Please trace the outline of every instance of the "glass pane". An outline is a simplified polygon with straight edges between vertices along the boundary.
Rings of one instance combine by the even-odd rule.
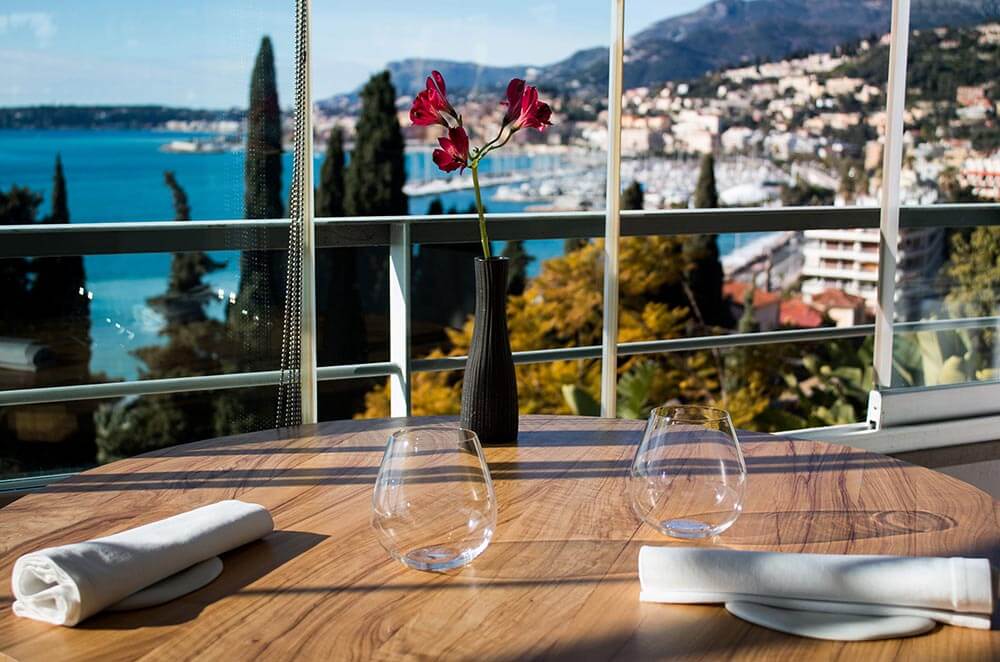
[[[827,11],[822,3],[803,3],[777,17],[772,3],[737,3],[700,8],[696,2],[658,3],[645,0],[626,4],[628,36],[624,74],[622,183],[629,193],[629,208],[731,207],[877,204],[887,65],[881,42],[890,25],[889,3],[868,3],[852,12]],[[709,187],[702,161],[707,154],[714,157],[714,180]]]
[[[109,399],[77,401],[6,407],[0,409],[0,479],[36,474],[76,471],[170,446],[245,431],[249,420],[262,427],[273,426],[276,388],[262,387]]]
[[[900,279],[897,292],[897,320],[894,327],[894,369],[891,385],[899,387],[939,385],[1000,380],[1000,347],[996,342],[1000,326],[1000,225],[924,230],[929,240],[926,247],[914,245],[915,259],[934,259],[938,266],[935,276],[909,280]],[[948,324],[947,320],[956,320],[956,324]]]
[[[191,219],[244,218],[244,147],[251,72],[265,36],[275,64],[278,107],[291,107],[294,4],[258,0],[236,3],[135,4],[101,0],[89,3],[85,14],[61,2],[16,0],[5,3],[4,46],[0,59],[6,82],[0,93],[0,188],[22,185],[44,196],[39,218],[52,211],[53,163],[59,155],[65,172],[69,222],[174,220],[176,211],[164,189],[164,171],[173,172],[188,196]],[[281,157],[284,173],[279,198],[286,201],[291,169],[291,153],[286,151]]]
[[[473,146],[484,144],[500,132],[507,84],[513,78],[526,79],[553,108],[552,123],[543,133],[527,127],[517,132],[506,146],[485,158],[478,169],[486,213],[599,210],[604,208],[607,137],[606,121],[607,50],[586,51],[607,42],[608,3],[561,0],[523,8],[526,18],[513,27],[510,7],[478,5],[465,8],[459,21],[451,11],[378,0],[361,4],[313,3],[314,31],[325,38],[314,42],[313,91],[316,98],[317,189],[315,210],[320,217],[414,214],[441,215],[475,213],[475,198],[470,169],[444,173],[432,159],[444,126],[413,126],[408,111],[434,69],[445,78],[447,98],[460,114]],[[387,252],[383,249],[332,249],[320,251],[317,293],[320,365],[387,359],[388,352]],[[482,253],[480,242],[414,246],[411,295],[412,349],[414,358],[465,353],[462,338],[470,332],[474,298],[473,258]],[[492,242],[492,252],[511,256],[516,276],[511,288],[512,309],[545,260],[563,255],[565,241]],[[515,350],[562,345],[539,334],[524,335],[513,329]],[[345,415],[345,401],[358,402],[355,393],[332,396],[320,410]],[[389,410],[383,397],[375,409],[362,405],[355,413]],[[440,40],[443,31],[469,38]],[[601,289],[599,277],[591,292],[599,298]],[[586,53],[586,62],[577,62],[580,53]]]
[[[294,119],[291,108],[294,4],[268,2],[183,3],[167,6],[95,1],[84,11],[47,1],[6,3],[0,26],[5,48],[0,55],[5,84],[0,92],[0,225],[40,223],[65,224],[280,218],[286,215],[292,156],[286,146]],[[3,292],[14,302],[0,321],[0,388],[24,388],[273,369],[278,365],[287,255],[282,250],[264,250],[264,233],[257,228],[233,228],[230,251],[76,256],[71,244],[64,256],[2,259]],[[241,410],[239,430],[259,427],[274,416],[270,404],[261,410]]]
[[[12,299],[0,323],[0,390],[231,373],[252,365],[258,370],[278,367],[278,355],[270,345],[280,341],[280,319],[257,298],[241,295],[241,261],[247,274],[254,274],[271,253],[276,261],[284,262],[287,251],[196,251],[192,252],[20,258],[0,259],[0,271]]]
[[[908,48],[906,104],[901,193],[903,204],[978,203],[1000,201],[1000,128],[996,123],[995,86],[1000,58],[1000,25],[996,8],[966,3],[951,3],[930,20],[916,8],[911,9],[911,31]],[[998,380],[1000,357],[995,347],[1000,290],[998,228],[976,227],[901,229],[898,260],[897,264],[893,387],[913,387]],[[963,320],[953,325],[941,323],[948,320]],[[963,211],[949,212],[961,220]]]
[[[902,199],[904,204],[922,204],[993,201],[1000,200],[1000,161],[996,155],[1000,145],[1000,131],[996,119],[996,81],[1000,71],[1000,15],[995,5],[991,8],[979,3],[949,3],[949,8],[930,22],[915,8],[911,10],[911,32],[908,48]]]

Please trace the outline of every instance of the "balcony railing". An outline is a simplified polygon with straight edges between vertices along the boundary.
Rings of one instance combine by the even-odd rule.
[[[99,223],[0,227],[0,258],[217,250],[282,249],[287,247],[288,220],[228,220],[222,221]],[[698,233],[733,233],[841,228],[878,228],[878,208],[799,207],[795,208],[629,211],[621,212],[622,236],[662,236]],[[475,215],[416,216],[316,219],[317,247],[392,246],[401,239],[407,244],[395,247],[408,253],[414,244],[436,244],[478,241]],[[278,370],[0,391],[0,406],[277,385],[280,375]],[[618,356],[823,340],[873,335],[874,325],[718,335],[617,344]],[[604,211],[537,214],[497,214],[489,216],[490,234],[496,241],[601,237],[604,231]],[[389,340],[406,348],[406,360],[317,367],[318,381],[387,376],[401,379],[405,373],[464,369],[465,357],[415,358],[409,352],[409,337]],[[1000,225],[1000,204],[902,208],[900,227],[960,227]],[[515,352],[516,364],[600,358],[602,347],[596,345]],[[896,323],[895,332],[995,326],[1000,318],[973,319]],[[390,318],[406,315],[409,299],[391,303]],[[402,380],[403,397],[409,402],[409,378]],[[390,324],[390,334],[398,334],[400,326]],[[406,226],[410,232],[392,232]],[[395,403],[397,412],[406,403]]]

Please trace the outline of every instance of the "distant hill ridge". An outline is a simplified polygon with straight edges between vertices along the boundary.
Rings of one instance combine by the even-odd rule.
[[[631,37],[626,44],[625,87],[652,85],[666,81],[693,78],[720,67],[759,60],[775,60],[800,51],[820,52],[861,37],[888,32],[891,18],[891,0],[716,0],[692,12],[658,21]],[[607,86],[607,48],[596,47],[578,51],[559,62],[544,66],[523,65],[499,67],[445,60],[407,59],[386,64],[399,93],[411,95],[422,89],[427,72],[436,68],[443,73],[452,89],[459,93],[488,94],[500,91],[509,79],[514,76],[540,80],[547,86],[564,91],[579,90],[586,92]],[[911,30],[945,25],[964,26],[998,18],[997,3],[992,0],[913,0],[911,4]]]

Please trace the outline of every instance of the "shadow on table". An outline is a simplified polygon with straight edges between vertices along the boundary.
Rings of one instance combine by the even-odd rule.
[[[96,615],[80,624],[77,629],[110,630],[123,630],[179,624],[195,619],[206,607],[217,601],[238,593],[243,594],[244,588],[317,545],[329,536],[297,531],[278,530],[262,539],[222,555],[224,569],[220,576],[205,587],[175,600],[158,606],[127,612],[107,612]]]
[[[796,545],[878,538],[944,531],[956,526],[957,522],[951,517],[926,511],[888,510],[849,511],[843,510],[801,510],[780,512],[745,512],[719,540],[724,543],[746,545],[762,544],[767,545]]]
[[[309,487],[321,485],[373,485],[379,467],[373,464],[369,466],[344,466],[274,469],[244,469],[236,467],[216,470],[109,472],[75,475],[48,486],[44,491],[48,493],[74,493],[112,491],[217,488],[248,489],[258,487]],[[602,479],[626,476],[631,460],[570,460],[489,462],[492,477],[495,481],[516,480]],[[761,456],[746,458],[750,475],[808,473],[873,469],[883,466],[899,466],[893,460],[861,452],[810,456],[806,458],[787,458],[783,456]],[[438,467],[411,478],[413,482],[429,483],[468,480],[470,469]],[[712,475],[718,472],[717,464],[706,459],[701,467],[696,459],[674,460],[687,473]]]

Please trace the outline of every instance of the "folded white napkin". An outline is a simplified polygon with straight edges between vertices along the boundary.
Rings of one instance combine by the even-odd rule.
[[[651,602],[688,603],[751,603],[792,611],[860,615],[872,617],[916,617],[964,627],[988,629],[993,608],[993,590],[990,565],[987,559],[805,554],[739,551],[724,549],[643,546],[639,553],[640,600]]]
[[[273,519],[263,506],[228,499],[165,519],[99,539],[40,550],[20,557],[14,564],[12,583],[15,599],[13,610],[16,615],[59,625],[72,626],[100,611],[120,603],[120,609],[148,606],[176,597],[207,583],[221,572],[221,562],[211,560],[220,554],[265,536],[273,530]]]

